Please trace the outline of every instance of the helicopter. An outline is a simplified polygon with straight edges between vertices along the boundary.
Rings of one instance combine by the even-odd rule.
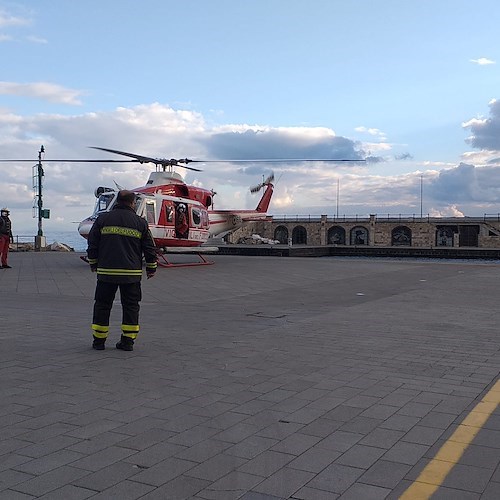
[[[187,165],[199,160],[179,159],[159,159],[106,148],[94,147],[92,148],[129,157],[140,163],[154,163],[157,170],[150,173],[147,183],[143,186],[132,189],[137,198],[136,213],[147,220],[151,232],[157,248],[163,249],[197,248],[207,242],[209,238],[220,238],[242,226],[245,222],[260,220],[266,218],[273,191],[274,174],[272,173],[261,183],[251,188],[251,192],[255,193],[265,188],[262,196],[255,210],[216,210],[212,207],[215,191],[197,187],[186,184],[178,173],[174,171],[174,167],[182,167],[190,170],[201,171]],[[94,192],[97,199],[93,213],[78,224],[78,232],[86,239],[93,224],[99,215],[113,209],[120,186],[113,188],[99,185]]]

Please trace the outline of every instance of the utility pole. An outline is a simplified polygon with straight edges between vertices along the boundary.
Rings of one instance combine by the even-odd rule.
[[[42,213],[43,208],[42,193],[42,178],[44,174],[42,163],[42,156],[45,152],[43,144],[40,149],[38,153],[37,175],[38,183],[37,181],[38,187],[37,201],[38,209],[38,231],[37,236],[43,236],[42,223]]]
[[[49,218],[50,214],[50,210],[44,210],[43,207],[42,188],[44,172],[42,162],[42,156],[45,152],[43,144],[42,144],[38,153],[38,163],[33,168],[34,185],[38,220],[38,230],[37,235],[35,238],[35,251],[40,251],[46,247],[46,239],[43,234],[42,223],[42,218]],[[34,173],[36,168],[36,174]]]

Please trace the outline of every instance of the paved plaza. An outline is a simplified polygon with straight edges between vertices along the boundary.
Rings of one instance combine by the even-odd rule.
[[[434,261],[345,258],[301,258],[214,256],[215,265],[158,270],[153,280],[144,280],[140,335],[133,353],[113,348],[120,335],[121,309],[118,296],[112,313],[111,332],[104,352],[91,349],[91,319],[95,278],[77,253],[31,252],[9,254],[10,269],[0,269],[0,499],[120,499],[274,500],[397,499],[409,491],[433,491],[432,499],[500,499],[500,412],[494,392],[500,369],[500,262]],[[436,461],[447,473],[440,478],[423,472]],[[469,416],[474,409],[487,417],[476,421]],[[471,442],[456,437],[474,429]],[[460,451],[444,456],[442,449]]]

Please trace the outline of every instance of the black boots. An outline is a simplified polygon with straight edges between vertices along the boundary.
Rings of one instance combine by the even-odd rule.
[[[133,351],[134,340],[131,339],[122,335],[120,341],[116,344],[116,348],[121,350],[128,351]],[[92,345],[93,349],[98,350],[105,350],[105,343],[106,339],[100,338],[94,336]]]
[[[105,348],[105,343],[106,339],[104,338],[100,338],[93,336],[93,343],[92,345],[93,349],[100,350],[104,350]]]
[[[116,348],[121,350],[128,351],[133,351],[134,340],[128,337],[126,337],[122,335],[120,341],[116,344]]]

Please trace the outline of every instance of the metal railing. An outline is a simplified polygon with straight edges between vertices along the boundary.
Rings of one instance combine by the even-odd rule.
[[[428,222],[432,219],[429,214],[422,215],[422,216],[414,214],[375,214],[375,219],[378,221],[386,221],[409,222]]]
[[[412,214],[369,214],[339,215],[271,215],[272,222],[285,223],[312,222],[319,222],[323,220],[327,222],[342,222],[346,223],[353,222],[368,222],[373,218],[377,221],[383,221],[418,222],[443,222],[447,221],[460,222],[500,222],[500,213],[494,214],[485,214],[482,216],[444,216],[440,217],[427,214],[422,215]]]
[[[31,235],[13,235],[14,243],[10,245],[14,246],[13,247],[13,251],[29,251],[35,249],[35,236]]]
[[[321,215],[281,215],[277,216],[272,216],[273,222],[319,222],[323,219]]]
[[[369,214],[357,214],[353,215],[341,215],[337,216],[325,215],[280,215],[272,216],[272,221],[275,222],[289,223],[298,222],[320,222],[324,220],[327,222],[340,222],[344,223],[355,222],[369,222],[374,216],[375,220],[382,221],[386,220],[395,221],[418,222],[424,221],[427,222],[432,218],[428,215],[421,217],[414,214]]]
[[[496,214],[484,214],[483,220],[493,221],[500,222],[500,213]]]

